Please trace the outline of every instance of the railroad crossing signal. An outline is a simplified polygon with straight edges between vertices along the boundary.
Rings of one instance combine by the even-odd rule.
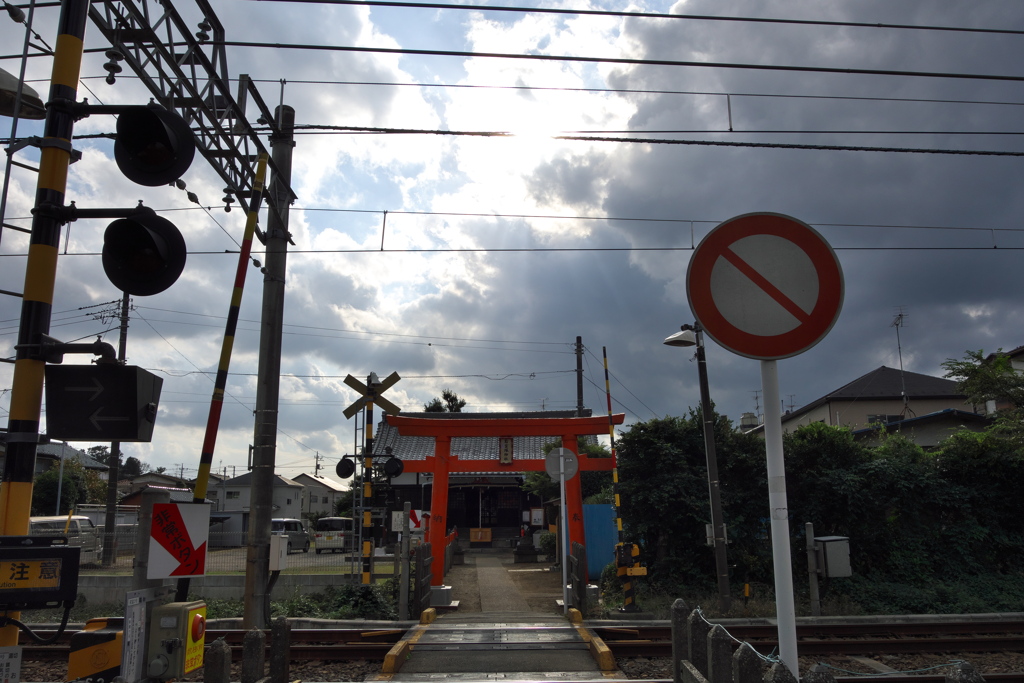
[[[50,437],[72,441],[116,441],[149,442],[152,438],[162,384],[161,378],[141,368],[111,363],[91,365],[50,365],[45,368],[47,416],[47,432]]]
[[[344,383],[359,393],[361,397],[343,411],[346,418],[350,419],[361,409],[369,403],[379,405],[387,414],[398,415],[402,410],[383,397],[379,395],[398,382],[401,378],[396,371],[382,381],[377,380],[377,376],[374,372],[370,374],[368,384],[364,384],[350,374],[344,379]]]

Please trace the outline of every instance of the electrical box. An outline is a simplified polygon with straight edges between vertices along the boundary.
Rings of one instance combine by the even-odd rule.
[[[275,534],[270,536],[269,567],[269,571],[281,571],[287,567],[288,536]]]
[[[853,576],[850,560],[849,538],[841,536],[814,537],[817,551],[819,570],[823,577],[838,578]]]
[[[176,679],[203,666],[206,623],[206,603],[202,601],[174,602],[154,607],[150,627],[147,651],[148,677],[160,680]]]

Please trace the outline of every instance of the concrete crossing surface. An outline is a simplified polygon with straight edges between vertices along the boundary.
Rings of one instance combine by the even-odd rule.
[[[571,609],[568,616],[558,614],[553,603],[549,613],[534,612],[510,575],[511,561],[501,555],[476,555],[476,578],[479,588],[481,611],[472,613],[449,612],[438,616],[434,609],[426,610],[419,621],[389,653],[379,675],[366,679],[396,683],[422,683],[447,680],[465,683],[476,681],[501,681],[505,683],[520,681],[607,681],[626,678],[618,669],[606,645],[583,626],[581,614]]]

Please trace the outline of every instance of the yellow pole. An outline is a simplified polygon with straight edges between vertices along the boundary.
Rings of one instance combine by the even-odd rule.
[[[29,530],[35,461],[39,431],[45,362],[37,352],[42,335],[49,332],[60,235],[60,219],[46,208],[63,207],[66,188],[74,118],[69,107],[48,106],[45,124],[27,264],[18,341],[12,386],[7,450],[2,482],[0,486],[0,535],[26,535]],[[80,73],[89,0],[63,0],[56,43],[49,95],[50,103],[61,101],[71,104],[76,100]],[[14,625],[0,629],[0,646],[17,646],[18,630]]]

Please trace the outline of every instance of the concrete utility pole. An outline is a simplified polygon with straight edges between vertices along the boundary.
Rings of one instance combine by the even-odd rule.
[[[287,248],[291,238],[288,227],[294,120],[294,108],[282,104],[275,111],[279,133],[271,136],[272,158],[277,171],[270,185],[271,199],[281,210],[269,212],[265,237],[266,261],[263,268],[264,280],[254,437],[251,505],[249,521],[243,623],[245,629],[269,627],[269,560],[278,413]]]
[[[583,417],[584,409],[583,384],[583,367],[582,363],[583,357],[583,348],[581,336],[577,336],[575,345],[576,363],[576,372],[577,376],[576,380],[577,388],[577,417]]]
[[[114,564],[116,560],[116,515],[120,458],[120,441],[115,441],[111,443],[108,461],[108,484],[105,515],[102,565],[108,567]],[[126,360],[126,354],[129,302],[129,294],[124,292],[121,303],[118,357],[119,363],[123,365]]]

